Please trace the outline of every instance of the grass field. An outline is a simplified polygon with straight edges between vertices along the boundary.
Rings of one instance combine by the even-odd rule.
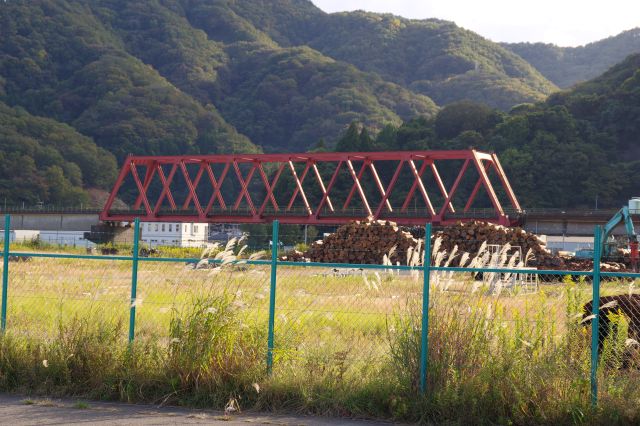
[[[196,269],[185,263],[139,262],[135,344],[127,344],[131,283],[131,261],[34,258],[29,262],[10,263],[7,332],[0,342],[0,389],[29,392],[201,406],[296,410],[305,412],[468,424],[622,424],[639,421],[639,372],[602,366],[600,373],[600,404],[596,410],[589,405],[589,329],[580,324],[583,304],[590,300],[590,284],[567,282],[542,283],[535,294],[505,291],[494,297],[467,274],[456,274],[445,292],[436,279],[431,291],[427,396],[418,394],[422,275],[380,271],[337,275],[328,268],[279,266],[276,299],[274,375],[265,375],[270,274],[269,266],[228,265],[212,269]],[[607,282],[602,293],[622,293],[636,290],[627,282]]]

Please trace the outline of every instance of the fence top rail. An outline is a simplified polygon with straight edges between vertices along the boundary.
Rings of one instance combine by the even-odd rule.
[[[75,254],[49,253],[15,252],[10,252],[9,256],[22,257],[55,258],[62,259],[96,260],[107,260],[130,261],[134,260],[133,256],[105,255],[83,255]],[[199,263],[203,258],[173,258],[151,257],[138,257],[137,260],[141,262],[164,262],[187,263]],[[256,265],[267,265],[271,263],[269,260],[245,260],[241,259],[234,262],[237,263]],[[208,259],[210,263],[222,263],[222,260],[216,259]]]

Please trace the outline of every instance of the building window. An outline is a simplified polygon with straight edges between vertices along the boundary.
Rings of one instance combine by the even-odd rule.
[[[155,227],[155,231],[157,232],[159,228],[159,226],[156,222]]]
[[[194,233],[198,232],[198,226],[196,225],[193,226],[193,231]]]
[[[161,226],[162,230],[162,232],[165,232],[165,226],[164,222]]]
[[[168,231],[171,232],[172,232],[172,224],[169,224],[168,227]]]
[[[184,232],[187,232],[187,226],[185,223],[184,228]]]

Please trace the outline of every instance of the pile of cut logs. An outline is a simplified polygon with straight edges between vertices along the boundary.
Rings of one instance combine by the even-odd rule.
[[[440,250],[451,252],[454,246],[458,245],[458,252],[468,252],[472,257],[477,254],[483,243],[503,246],[507,243],[514,247],[521,247],[523,259],[530,250],[532,256],[527,265],[541,267],[545,266],[562,267],[563,260],[547,251],[543,243],[535,234],[529,233],[518,227],[509,228],[484,222],[474,221],[462,223],[447,227],[436,233],[436,238],[441,238]]]
[[[563,258],[564,264],[561,270],[574,271],[589,271],[593,270],[593,260],[589,259],[567,258]],[[625,263],[619,262],[613,262],[601,262],[600,267],[602,272],[634,272]],[[561,269],[559,268],[549,267],[548,269]]]
[[[395,223],[387,221],[379,221],[363,222],[357,221],[342,226],[321,241],[315,242],[304,255],[313,262],[369,264],[382,264],[386,254],[392,264],[406,265],[408,249],[418,246],[418,240],[409,233],[399,228]]]
[[[418,245],[419,238],[414,232],[420,228],[413,229],[409,232],[392,222],[384,221],[373,221],[369,222],[353,222],[342,226],[321,241],[314,242],[307,252],[292,251],[281,256],[281,260],[331,263],[382,264],[386,255],[391,264],[406,265],[409,248],[415,249]],[[527,266],[543,269],[561,269],[574,270],[590,268],[587,263],[552,255],[545,247],[544,243],[534,234],[527,232],[520,228],[510,228],[489,223],[477,222],[459,223],[436,232],[433,239],[440,239],[439,251],[452,252],[457,245],[457,255],[449,265],[456,266],[461,254],[466,251],[473,258],[484,243],[503,246],[509,243],[513,248],[520,247],[523,258],[530,252],[530,256],[527,260]],[[602,266],[609,270],[617,270],[623,266],[615,264]],[[423,253],[419,253],[419,259],[422,259]]]
[[[282,261],[303,262],[307,260],[305,253],[297,250],[292,250],[284,253],[283,255],[279,256],[279,260]]]

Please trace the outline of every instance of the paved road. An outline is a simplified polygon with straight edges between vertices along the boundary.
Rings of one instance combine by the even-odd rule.
[[[388,425],[390,423],[367,421],[291,415],[276,415],[260,413],[244,413],[228,416],[220,412],[205,410],[195,410],[172,407],[159,408],[154,406],[57,399],[28,398],[20,396],[0,394],[0,424],[9,424],[18,426],[35,425],[80,425],[84,424],[99,425],[171,425],[194,424],[227,425],[241,425],[246,426],[250,424],[327,426],[345,425],[350,426],[363,426]]]

